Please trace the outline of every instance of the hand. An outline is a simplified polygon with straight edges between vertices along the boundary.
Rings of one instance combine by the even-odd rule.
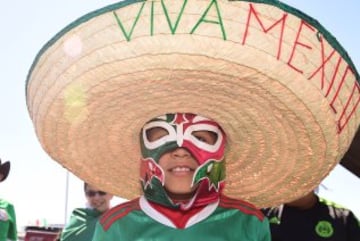
[[[0,221],[7,221],[8,219],[9,218],[7,213],[5,209],[0,209]]]

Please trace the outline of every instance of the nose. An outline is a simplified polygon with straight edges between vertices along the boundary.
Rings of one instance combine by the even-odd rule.
[[[190,157],[191,155],[189,151],[187,149],[179,147],[180,148],[177,148],[172,151],[172,155],[175,157],[179,158]]]

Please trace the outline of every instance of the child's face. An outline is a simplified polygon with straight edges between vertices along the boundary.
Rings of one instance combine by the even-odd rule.
[[[195,158],[191,154],[187,149],[180,147],[172,150],[165,153],[160,157],[159,162],[160,167],[163,169],[165,176],[165,182],[164,186],[170,198],[174,200],[185,200],[191,198],[197,187],[192,187],[194,173],[199,165]],[[201,130],[203,131],[195,131],[193,134],[199,141],[207,144],[212,145],[217,141],[217,135],[210,131]],[[150,141],[155,141],[168,134],[165,129],[159,127],[151,129],[148,133],[148,137]]]
[[[142,156],[140,160],[140,179],[145,196],[150,200],[169,206],[178,207],[179,202],[182,209],[188,208],[195,202],[205,203],[209,200],[213,200],[218,197],[224,186],[225,173],[224,160],[226,141],[226,135],[222,130],[218,123],[208,118],[190,113],[171,113],[154,118],[146,123],[141,130],[140,139],[141,152]],[[192,203],[187,203],[191,199]]]

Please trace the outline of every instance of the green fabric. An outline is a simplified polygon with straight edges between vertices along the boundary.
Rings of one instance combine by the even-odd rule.
[[[102,213],[94,209],[84,208],[76,208],[72,213],[69,221],[65,228],[62,230],[60,241],[90,241],[92,238],[97,220],[98,220]]]
[[[156,241],[232,241],[270,241],[269,221],[265,218],[261,221],[255,216],[247,214],[236,209],[230,209],[218,207],[211,215],[204,220],[194,225],[184,229],[173,228],[162,224],[153,219],[140,210],[133,210],[123,217],[118,219],[105,231],[100,222],[97,225],[92,241]]]
[[[8,220],[4,221],[0,220],[0,241],[5,241],[9,239],[12,240],[17,240],[17,232],[16,217],[14,207],[11,203],[7,202],[6,200],[0,199],[0,209],[2,209],[6,211],[8,216]]]

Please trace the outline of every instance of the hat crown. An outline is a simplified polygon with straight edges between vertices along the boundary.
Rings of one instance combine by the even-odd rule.
[[[272,206],[300,196],[317,186],[339,161],[346,151],[360,123],[359,93],[359,75],[347,53],[334,37],[315,20],[299,11],[278,1],[227,1],[223,0],[185,1],[123,1],[91,13],[77,20],[54,37],[40,52],[31,68],[27,81],[27,105],[40,142],[50,156],[82,179],[101,187],[105,190],[125,198],[132,198],[138,195],[139,130],[149,119],[168,113],[195,113],[214,120],[223,128],[229,141],[226,166],[228,183],[224,190],[226,194],[232,197],[245,199],[260,206]]]

